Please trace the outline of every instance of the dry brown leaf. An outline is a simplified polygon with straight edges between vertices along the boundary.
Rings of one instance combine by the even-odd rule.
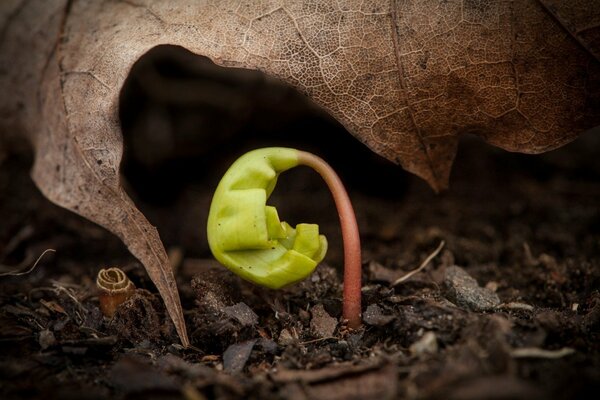
[[[145,267],[160,292],[185,346],[188,342],[175,281],[160,236],[123,191],[118,171],[123,149],[118,117],[118,94],[133,63],[158,44],[180,45],[221,65],[257,69],[277,77],[304,92],[370,148],[425,179],[436,191],[446,187],[459,133],[473,133],[507,150],[535,153],[553,149],[575,138],[581,131],[599,124],[600,80],[600,0],[534,0],[512,1],[491,0],[283,1],[270,0],[226,1],[191,1],[129,0],[123,1],[3,0],[0,9],[0,123],[3,135],[26,133],[36,151],[32,177],[48,199],[101,225],[118,235]]]

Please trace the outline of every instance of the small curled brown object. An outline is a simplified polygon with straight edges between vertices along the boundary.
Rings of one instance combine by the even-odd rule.
[[[135,285],[133,284],[122,270],[116,267],[113,267],[105,269],[101,269],[97,276],[96,283],[100,292],[99,297],[100,309],[106,317],[112,318],[118,306],[132,296],[135,290]]]

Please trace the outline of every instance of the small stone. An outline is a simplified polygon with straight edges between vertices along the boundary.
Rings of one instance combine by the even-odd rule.
[[[463,269],[457,266],[451,266],[446,269],[444,284],[446,291],[446,296],[457,305],[462,308],[469,309],[473,311],[485,311],[493,309],[500,304],[500,300],[497,294],[490,290],[479,286],[476,280],[472,277]]]
[[[340,340],[337,342],[329,345],[329,349],[331,354],[334,358],[349,361],[352,359],[352,352],[350,346],[348,342],[344,340]]]
[[[489,281],[485,286],[485,288],[490,290],[493,292],[497,292],[499,286],[497,282],[493,281]]]
[[[435,354],[438,349],[437,339],[434,332],[428,331],[418,340],[412,344],[409,348],[411,354],[418,356],[426,354]]]
[[[288,329],[282,329],[282,331],[281,331],[278,339],[278,343],[283,346],[286,346],[295,343],[297,340],[290,332]]]
[[[277,343],[276,343],[272,340],[264,338],[261,338],[257,340],[256,346],[262,349],[265,353],[270,354],[274,354],[277,352],[278,348]]]
[[[250,307],[244,303],[240,302],[232,306],[226,307],[223,310],[226,315],[238,321],[241,325],[246,327],[256,325],[258,322],[258,317]]]
[[[364,332],[362,329],[361,331],[350,333],[347,338],[348,343],[351,348],[357,348],[361,345],[363,337]]]
[[[42,350],[45,350],[50,347],[56,344],[56,339],[54,335],[51,331],[46,329],[46,330],[41,331],[39,335],[38,342]]]
[[[249,358],[253,348],[257,340],[249,340],[247,341],[231,345],[227,348],[223,354],[223,364],[225,370],[231,373],[241,373],[243,370],[246,363]]]
[[[323,304],[318,304],[311,309],[312,318],[310,324],[311,329],[318,337],[323,338],[332,337],[333,334],[337,326],[337,320],[329,315],[324,309]]]
[[[395,319],[395,316],[391,315],[385,315],[377,304],[372,304],[368,306],[363,315],[363,320],[366,324],[374,326],[382,326],[386,325]]]

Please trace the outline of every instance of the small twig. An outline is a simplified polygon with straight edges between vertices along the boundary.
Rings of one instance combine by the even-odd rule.
[[[314,343],[328,340],[333,339],[338,339],[335,337],[323,337],[325,338],[320,338],[307,341],[298,343],[301,345],[304,345]]]
[[[202,353],[203,351],[197,347],[193,345],[189,345],[186,347],[181,346],[181,348],[189,351],[193,351],[197,353]]]
[[[37,259],[35,262],[28,270],[24,271],[17,270],[1,273],[0,272],[0,277],[11,276],[19,276],[28,274],[34,270],[40,261],[44,256],[46,253],[51,252],[56,252],[56,250],[52,249],[46,249]]]
[[[438,255],[445,245],[445,241],[442,240],[438,246],[422,263],[418,268],[414,270],[409,272],[403,276],[397,279],[391,286],[393,287],[407,280],[422,270]]]
[[[496,309],[509,309],[516,310],[533,311],[534,307],[531,305],[525,303],[515,302],[510,302],[508,303],[503,303],[496,306]]]
[[[572,348],[566,347],[556,350],[548,350],[540,348],[534,347],[529,347],[527,348],[521,348],[515,349],[511,351],[511,356],[514,358],[533,358],[554,359],[558,359],[575,353],[575,350]]]

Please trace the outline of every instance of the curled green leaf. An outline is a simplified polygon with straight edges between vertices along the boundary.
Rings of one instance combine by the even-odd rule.
[[[276,184],[279,174],[300,164],[298,150],[286,148],[265,148],[252,151],[239,158],[227,171],[220,182],[213,197],[208,220],[207,235],[211,250],[216,259],[232,271],[248,281],[275,289],[300,281],[310,275],[317,265],[325,256],[327,249],[327,240],[319,231],[318,225],[302,223],[293,228],[288,223],[280,221],[276,208],[266,204]]]

